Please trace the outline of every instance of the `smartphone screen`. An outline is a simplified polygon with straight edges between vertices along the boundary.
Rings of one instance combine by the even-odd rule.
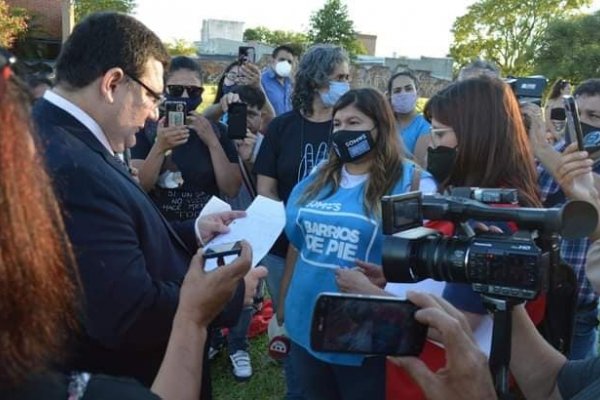
[[[184,101],[166,101],[165,104],[165,113],[166,117],[165,122],[165,126],[182,126],[186,125],[187,106]]]
[[[351,353],[375,355],[416,355],[420,354],[426,337],[427,327],[414,319],[414,314],[418,309],[412,302],[392,297],[366,296],[334,293],[323,293],[318,298],[313,315],[311,331],[311,346],[314,351]]]
[[[241,65],[242,63],[249,62],[255,65],[256,61],[256,57],[255,48],[250,46],[239,46],[238,51],[238,59]]]
[[[231,103],[228,108],[228,116],[227,123],[228,127],[227,131],[229,139],[243,139],[246,137],[247,129],[247,105],[244,103]]]
[[[226,243],[212,246],[208,245],[206,249],[205,247],[203,255],[205,259],[214,258],[220,258],[233,255],[240,255],[241,251],[241,243],[238,241],[234,242]]]

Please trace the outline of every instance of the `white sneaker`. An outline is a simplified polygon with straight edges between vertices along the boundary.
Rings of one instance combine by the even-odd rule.
[[[236,380],[248,380],[252,375],[252,369],[250,357],[248,352],[242,350],[238,350],[233,354],[229,356],[233,367],[232,372]]]

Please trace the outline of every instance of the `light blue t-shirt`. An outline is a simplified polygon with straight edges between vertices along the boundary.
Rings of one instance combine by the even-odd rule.
[[[341,188],[333,194],[325,198],[318,196],[301,207],[297,202],[307,187],[315,178],[317,174],[313,173],[297,184],[288,199],[286,210],[286,234],[292,244],[298,251],[298,257],[288,291],[285,304],[285,324],[287,332],[292,340],[303,347],[314,356],[326,362],[343,365],[360,366],[365,357],[359,355],[313,352],[310,347],[310,327],[313,310],[318,295],[323,292],[339,292],[335,277],[335,269],[340,268],[354,268],[356,259],[364,260],[380,265],[383,239],[381,221],[366,215],[363,209],[363,201],[366,182],[350,188]],[[389,194],[400,194],[410,190],[414,164],[404,161],[402,178]],[[435,185],[430,175],[423,171],[420,182],[431,181],[431,186]]]
[[[402,130],[398,129],[398,135],[402,140],[404,144],[405,150],[411,155],[413,155],[415,150],[416,144],[419,137],[427,134],[430,132],[431,126],[421,114],[417,114],[411,123]]]

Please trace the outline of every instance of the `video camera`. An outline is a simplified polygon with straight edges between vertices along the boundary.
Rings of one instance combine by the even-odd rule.
[[[517,204],[517,190],[511,189],[457,188],[448,196],[438,195],[422,195],[418,192],[383,197],[381,202],[384,238],[382,254],[383,273],[389,282],[413,283],[429,278],[440,281],[472,284],[474,291],[485,295],[522,300],[534,299],[546,288],[550,264],[558,261],[557,234],[570,238],[584,237],[595,229],[598,218],[596,210],[591,204],[581,201],[572,201],[559,208],[546,209],[493,207],[482,202]],[[468,232],[467,220],[515,222],[521,229],[512,235]],[[451,237],[443,237],[438,231],[423,227],[423,219],[450,221],[465,228],[465,232]]]
[[[509,77],[504,81],[510,85],[520,104],[529,103],[534,103],[541,107],[543,94],[548,82],[547,78],[543,76],[532,76],[528,77]]]

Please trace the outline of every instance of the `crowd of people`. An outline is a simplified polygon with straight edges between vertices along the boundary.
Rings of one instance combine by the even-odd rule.
[[[0,198],[3,227],[0,236],[0,395],[2,399],[125,398],[211,399],[210,355],[217,351],[224,327],[233,376],[242,381],[253,376],[247,336],[259,283],[265,279],[278,323],[292,343],[283,362],[287,399],[489,399],[497,397],[486,357],[475,334],[489,317],[479,294],[465,283],[446,283],[437,294],[409,285],[408,298],[420,308],[414,318],[430,327],[428,340],[420,357],[387,357],[314,351],[310,344],[312,310],[319,294],[331,291],[396,297],[407,288],[387,281],[381,267],[383,239],[380,197],[415,191],[444,194],[457,187],[516,188],[519,207],[557,207],[572,199],[587,201],[600,210],[598,176],[600,165],[570,142],[562,97],[571,93],[571,82],[557,79],[542,107],[520,102],[494,65],[479,59],[462,69],[457,80],[429,98],[421,113],[418,109],[419,79],[408,70],[391,75],[385,93],[370,87],[350,88],[351,60],[343,48],[330,44],[313,44],[300,58],[289,46],[277,46],[264,70],[242,58],[224,68],[214,103],[197,113],[202,100],[204,77],[199,63],[191,57],[170,57],[158,37],[133,17],[117,13],[95,13],[80,22],[64,44],[56,65],[55,81],[24,79],[16,75],[15,57],[0,49]],[[553,290],[513,310],[510,370],[514,378],[512,388],[530,399],[600,397],[600,358],[597,354],[598,295],[600,288],[600,231],[599,227],[586,239],[559,239],[560,253],[575,286],[573,307],[563,307],[561,334],[546,331],[558,317],[559,294]],[[258,194],[286,204],[285,230],[257,268],[251,268],[252,248],[246,241],[234,262],[206,273],[202,248],[240,217]],[[584,135],[600,131],[600,79],[593,77],[573,87]],[[230,139],[228,124],[236,102],[246,105],[246,137]],[[186,103],[185,125],[169,125],[163,109],[164,100]],[[520,229],[513,221],[492,224],[481,220],[473,228],[509,235]],[[212,196],[224,198],[235,211],[199,215]],[[429,226],[450,236],[469,227],[442,221],[428,221]]]

